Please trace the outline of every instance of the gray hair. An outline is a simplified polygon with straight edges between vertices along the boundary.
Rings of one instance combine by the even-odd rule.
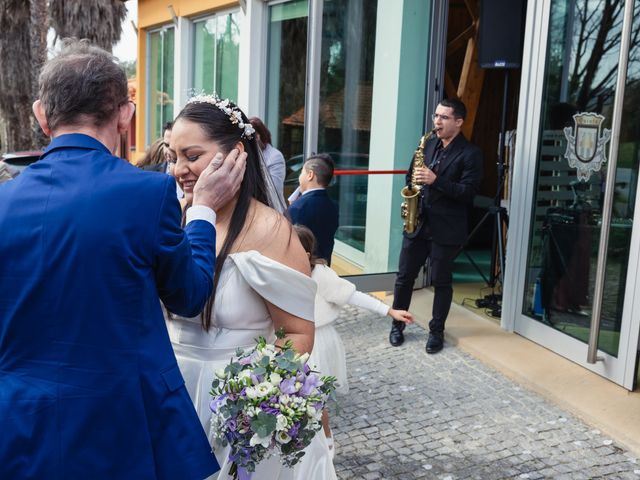
[[[316,177],[317,182],[324,187],[327,187],[333,178],[334,168],[334,163],[330,155],[325,153],[319,153],[311,156],[304,162],[304,169],[313,171]]]
[[[39,95],[44,108],[49,128],[53,131],[64,125],[76,125],[80,122],[92,122],[94,126],[100,127],[113,118],[119,107],[128,101],[127,77],[124,71],[116,62],[114,57],[106,51],[91,44],[86,40],[64,39],[59,53],[45,64],[39,77]]]

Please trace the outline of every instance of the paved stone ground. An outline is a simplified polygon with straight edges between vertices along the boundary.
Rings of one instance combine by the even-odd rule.
[[[387,343],[390,322],[374,314],[352,307],[345,307],[336,326],[347,348],[350,388],[349,396],[340,400],[339,412],[331,415],[337,450],[335,464],[339,479],[434,479],[447,480],[470,479],[490,480],[495,479],[640,479],[640,461],[603,434],[563,410],[450,345],[437,355],[426,355],[424,348],[427,334],[420,326],[412,325],[405,330],[405,345],[396,349]]]

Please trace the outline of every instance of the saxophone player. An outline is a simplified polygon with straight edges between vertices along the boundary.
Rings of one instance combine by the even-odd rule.
[[[481,150],[465,138],[461,131],[466,115],[466,106],[458,99],[445,99],[439,103],[432,117],[435,133],[425,142],[423,152],[424,164],[414,168],[415,156],[405,179],[410,189],[414,183],[420,187],[416,228],[405,228],[394,292],[393,309],[409,310],[414,282],[427,257],[431,258],[431,283],[434,288],[434,299],[426,349],[427,353],[436,353],[443,348],[445,322],[448,315],[452,299],[452,272],[454,258],[467,237],[468,211],[479,188],[482,175],[483,161]],[[389,339],[392,346],[400,346],[404,341],[404,323],[393,321]]]

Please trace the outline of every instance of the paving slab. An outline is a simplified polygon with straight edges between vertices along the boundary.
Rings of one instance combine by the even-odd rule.
[[[355,307],[344,307],[336,326],[346,346],[350,388],[349,395],[340,398],[338,410],[331,414],[336,446],[335,466],[339,479],[430,479],[447,480],[470,479],[631,479],[640,480],[640,461],[617,441],[525,386],[518,383],[448,342],[440,353],[431,356],[425,353],[426,332],[418,325],[411,325],[405,331],[406,343],[399,348],[388,345],[389,320]]]

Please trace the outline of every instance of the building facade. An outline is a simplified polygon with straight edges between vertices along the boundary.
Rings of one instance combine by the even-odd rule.
[[[247,114],[261,116],[271,131],[274,146],[282,151],[289,166],[287,188],[294,189],[302,159],[313,152],[330,152],[340,173],[330,191],[340,207],[340,223],[335,250],[372,288],[390,290],[401,243],[402,222],[399,215],[404,175],[421,134],[430,127],[429,117],[442,96],[461,96],[470,111],[463,132],[485,152],[485,176],[481,194],[489,200],[499,194],[499,206],[509,214],[504,273],[497,271],[497,283],[503,294],[501,325],[543,345],[631,390],[637,379],[638,335],[640,331],[640,236],[635,225],[640,132],[634,108],[640,74],[639,1],[548,0],[524,2],[522,67],[480,69],[477,59],[480,15],[479,2],[456,0],[171,0],[139,0],[137,156],[161,134],[163,123],[174,118],[192,92],[216,93],[236,101]],[[496,164],[496,151],[501,133],[508,147],[502,157],[508,165],[504,178]],[[491,244],[491,221],[471,243]],[[487,205],[478,204],[478,220]]]

